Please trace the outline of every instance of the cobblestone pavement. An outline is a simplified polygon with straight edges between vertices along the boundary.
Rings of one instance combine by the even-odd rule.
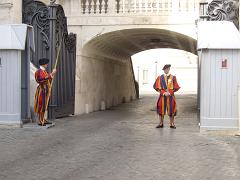
[[[240,137],[199,133],[196,105],[196,95],[182,95],[177,97],[179,109],[179,114],[176,120],[177,129],[170,129],[168,126],[168,117],[165,121],[165,127],[162,129],[155,129],[158,122],[154,107],[158,96],[146,96],[137,101],[127,103],[103,112],[97,112],[86,115],[64,118],[56,120],[56,126],[50,129],[42,128],[8,128],[0,128],[0,179],[24,180],[41,179],[51,180],[56,179],[68,180],[72,179],[81,180],[166,180],[184,179],[195,180],[201,179],[206,180],[231,180],[240,179]]]

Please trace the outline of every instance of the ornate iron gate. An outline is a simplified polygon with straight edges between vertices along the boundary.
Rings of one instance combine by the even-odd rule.
[[[68,34],[67,25],[67,21],[62,6],[54,3],[54,1],[49,5],[47,6],[43,3],[39,1],[29,0],[23,0],[23,23],[31,25],[34,27],[36,51],[31,59],[33,64],[38,68],[38,60],[44,57],[49,58],[50,62],[48,67],[50,72],[54,66],[57,54],[57,50],[60,44],[61,38],[64,38],[60,52],[59,63],[57,69],[57,74],[53,84],[52,95],[50,100],[48,114],[48,118],[52,119],[67,116],[74,113],[75,91],[76,48],[76,35],[72,33]]]

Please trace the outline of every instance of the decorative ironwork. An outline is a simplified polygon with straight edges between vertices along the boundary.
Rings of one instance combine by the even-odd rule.
[[[208,20],[213,21],[224,21],[222,20],[232,21],[238,29],[239,27],[239,0],[213,0],[208,6],[208,10],[207,14],[208,16]]]
[[[67,26],[67,20],[65,16],[64,11],[62,7],[63,6],[57,6],[56,17],[56,26],[55,30],[56,38],[56,47],[58,47],[60,43],[60,37],[61,39],[64,35],[64,37],[68,35]]]
[[[25,23],[31,25],[36,24],[35,34],[38,34],[38,32],[40,33],[42,37],[42,41],[45,46],[46,49],[50,48],[49,47],[49,18],[48,10],[47,6],[43,3],[38,1],[28,0],[24,0],[23,3],[23,23]]]
[[[69,52],[74,52],[74,48],[76,45],[76,34],[71,33],[67,36],[66,36],[64,40],[65,40],[65,44],[67,49],[68,49]]]

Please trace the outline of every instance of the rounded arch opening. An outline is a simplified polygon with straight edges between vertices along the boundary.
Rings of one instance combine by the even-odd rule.
[[[131,56],[139,52],[147,50],[160,48],[164,49],[169,48],[182,50],[196,55],[196,40],[186,35],[164,29],[142,28],[135,29],[126,29],[107,33],[102,35],[98,35],[94,37],[82,47],[79,64],[80,68],[77,68],[77,75],[79,78],[77,89],[78,93],[76,98],[82,103],[79,105],[80,113],[85,112],[89,112],[109,108],[118,104],[131,101],[137,97],[136,85]]]

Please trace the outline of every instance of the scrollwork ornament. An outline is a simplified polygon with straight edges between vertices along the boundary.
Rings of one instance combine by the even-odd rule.
[[[56,41],[56,47],[58,47],[60,42],[61,37],[62,39],[63,34],[68,34],[67,27],[67,22],[63,8],[60,6],[58,6],[56,13],[56,30],[55,28],[56,38],[57,38]]]
[[[74,49],[75,45],[76,47],[76,35],[72,33],[68,34],[70,35],[66,35],[64,39],[65,41],[66,48],[67,48],[69,52],[74,52],[75,47]]]
[[[42,36],[42,40],[44,44],[47,49],[49,48],[49,12],[47,6],[41,2],[32,0],[24,0],[23,3],[23,23],[30,24],[28,25],[32,25],[36,24],[36,27],[39,29]]]
[[[222,20],[232,21],[238,29],[239,25],[239,0],[214,0],[208,5],[208,9],[207,13],[210,21],[224,21]]]

